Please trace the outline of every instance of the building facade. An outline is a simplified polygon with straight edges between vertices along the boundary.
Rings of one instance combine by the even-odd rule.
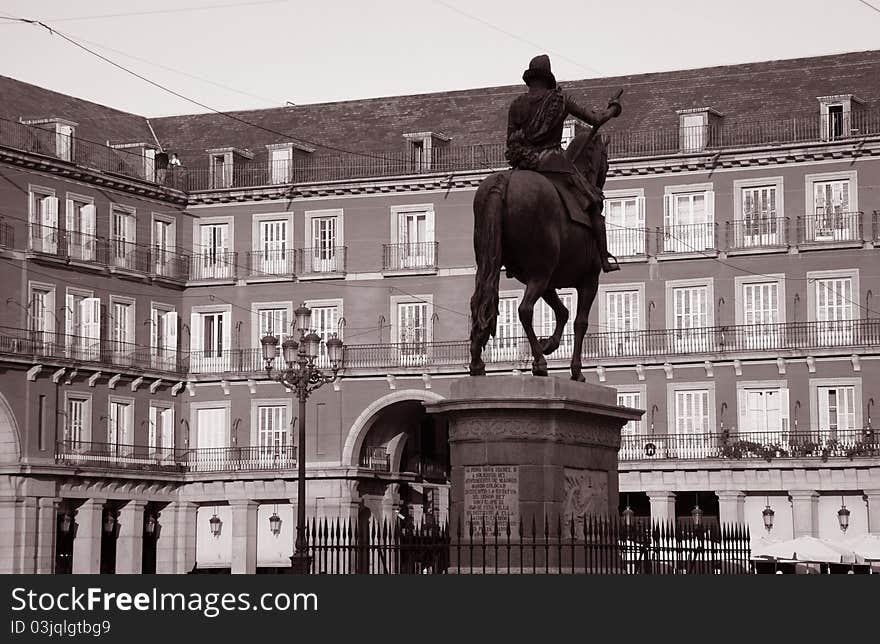
[[[262,335],[296,336],[293,312],[303,302],[312,310],[311,327],[325,340],[335,334],[346,346],[341,377],[310,396],[305,417],[308,519],[344,517],[393,522],[402,511],[418,521],[447,521],[448,457],[445,429],[424,413],[423,403],[440,400],[467,368],[468,302],[474,281],[471,198],[479,182],[503,163],[506,108],[520,86],[243,112],[237,122],[216,114],[145,119],[2,78],[7,96],[0,122],[0,268],[6,285],[0,339],[0,441],[3,471],[0,514],[15,529],[0,536],[0,567],[9,572],[112,572],[267,571],[290,565],[296,503],[296,404],[284,387],[267,377],[259,343]],[[624,428],[620,455],[621,506],[657,520],[688,521],[698,505],[710,521],[747,523],[754,538],[808,535],[833,538],[880,530],[880,442],[870,425],[875,399],[880,400],[880,307],[877,303],[880,186],[880,52],[865,53],[567,83],[565,88],[597,106],[623,86],[625,114],[607,126],[611,159],[605,206],[611,248],[623,270],[603,276],[584,349],[587,379],[617,388],[620,403],[645,410],[643,419]],[[490,374],[529,370],[529,354],[516,317],[522,285],[502,277],[498,330],[484,354]],[[567,377],[570,330],[549,362],[554,376]],[[178,153],[183,166],[155,164],[159,147]],[[545,336],[553,321],[543,303],[534,315]],[[560,293],[571,309],[576,294]],[[323,348],[316,362],[329,367]]]

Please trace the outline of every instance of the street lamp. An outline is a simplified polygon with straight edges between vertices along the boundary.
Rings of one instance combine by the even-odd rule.
[[[841,508],[837,511],[839,525],[841,530],[845,533],[849,527],[850,511],[846,507],[842,496],[842,504]]]
[[[217,514],[216,507],[212,516],[209,520],[209,527],[212,537],[216,539],[220,537],[221,532],[222,528],[222,521]]]
[[[277,504],[273,510],[273,514],[269,518],[270,532],[276,537],[280,534],[281,530],[282,521],[277,512]]]
[[[762,510],[762,514],[763,522],[764,526],[769,533],[773,528],[775,512],[771,507],[769,503],[769,498],[768,496],[765,508]]]
[[[294,392],[299,403],[297,464],[298,474],[297,522],[294,554],[291,559],[293,574],[309,574],[311,561],[305,533],[306,529],[305,508],[306,503],[305,470],[306,454],[305,450],[306,402],[310,394],[316,389],[335,380],[341,367],[344,347],[342,342],[334,335],[325,342],[330,365],[330,373],[326,373],[316,366],[315,361],[319,354],[321,338],[311,330],[311,310],[303,304],[294,312],[296,328],[300,336],[298,342],[289,337],[280,345],[284,366],[273,373],[273,363],[278,353],[278,338],[267,333],[261,340],[262,352],[268,377],[282,384]]]

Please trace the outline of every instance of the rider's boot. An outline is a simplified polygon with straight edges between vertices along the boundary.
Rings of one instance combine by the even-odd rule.
[[[616,258],[608,252],[607,241],[607,236],[604,217],[600,216],[594,217],[594,229],[597,236],[598,248],[601,260],[602,269],[605,273],[621,270]],[[613,258],[613,264],[608,260]]]

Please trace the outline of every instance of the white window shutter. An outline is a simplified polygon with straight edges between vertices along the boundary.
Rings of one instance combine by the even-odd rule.
[[[747,390],[743,389],[739,389],[737,392],[738,410],[738,423],[739,421],[738,433],[743,433],[749,431],[747,417],[748,419],[748,409]]]
[[[150,406],[149,411],[149,424],[148,447],[155,449],[157,446],[157,432],[158,410],[156,407]]]
[[[57,197],[51,196],[47,196],[42,199],[42,212],[43,218],[42,225],[47,227],[56,228],[58,227],[58,201]]]
[[[789,388],[784,387],[780,389],[780,429],[785,432],[789,431],[790,425]]]
[[[223,327],[222,332],[222,350],[226,351],[231,349],[231,328],[230,311],[224,311],[222,315],[222,323]]]
[[[646,202],[645,197],[641,196],[637,198],[637,215],[638,227],[644,227],[645,223],[646,215]]]
[[[73,295],[68,293],[66,296],[65,323],[65,331],[66,335],[71,336],[77,335],[74,322],[75,322],[75,300]],[[80,320],[82,319],[80,314]]]
[[[191,344],[190,349],[194,352],[202,351],[203,349],[201,341],[202,335],[202,321],[201,316],[197,313],[193,312],[191,315],[190,330]]]
[[[100,316],[101,307],[99,298],[85,298],[80,303],[80,315],[82,336],[96,342],[100,340]]]
[[[158,310],[152,307],[151,312],[150,328],[151,332],[150,347],[154,350],[160,349],[159,344],[159,325],[163,323]]]
[[[177,351],[178,335],[178,315],[176,311],[168,311],[164,317],[164,327],[165,350],[172,354]]]
[[[715,218],[714,212],[715,198],[715,194],[713,190],[709,190],[705,192],[706,210],[706,222],[710,224],[715,222]]]
[[[668,227],[674,225],[675,221],[674,204],[674,195],[670,194],[666,194],[664,197],[664,226]]]
[[[94,237],[96,233],[96,208],[92,203],[81,207],[81,226],[83,235]]]

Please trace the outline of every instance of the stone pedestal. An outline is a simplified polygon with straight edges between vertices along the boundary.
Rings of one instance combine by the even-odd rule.
[[[501,542],[506,541],[509,522],[511,541],[532,537],[532,524],[543,536],[545,521],[555,535],[560,524],[567,536],[573,522],[579,532],[585,516],[618,514],[618,458],[621,427],[630,420],[638,420],[643,412],[616,405],[616,389],[553,377],[528,376],[467,377],[453,382],[448,399],[425,405],[428,412],[444,417],[448,421],[451,464],[451,502],[450,513],[452,538],[456,540],[460,524],[463,543],[469,540],[473,526],[474,541],[480,543],[484,523],[488,543],[493,540],[496,520]]]

